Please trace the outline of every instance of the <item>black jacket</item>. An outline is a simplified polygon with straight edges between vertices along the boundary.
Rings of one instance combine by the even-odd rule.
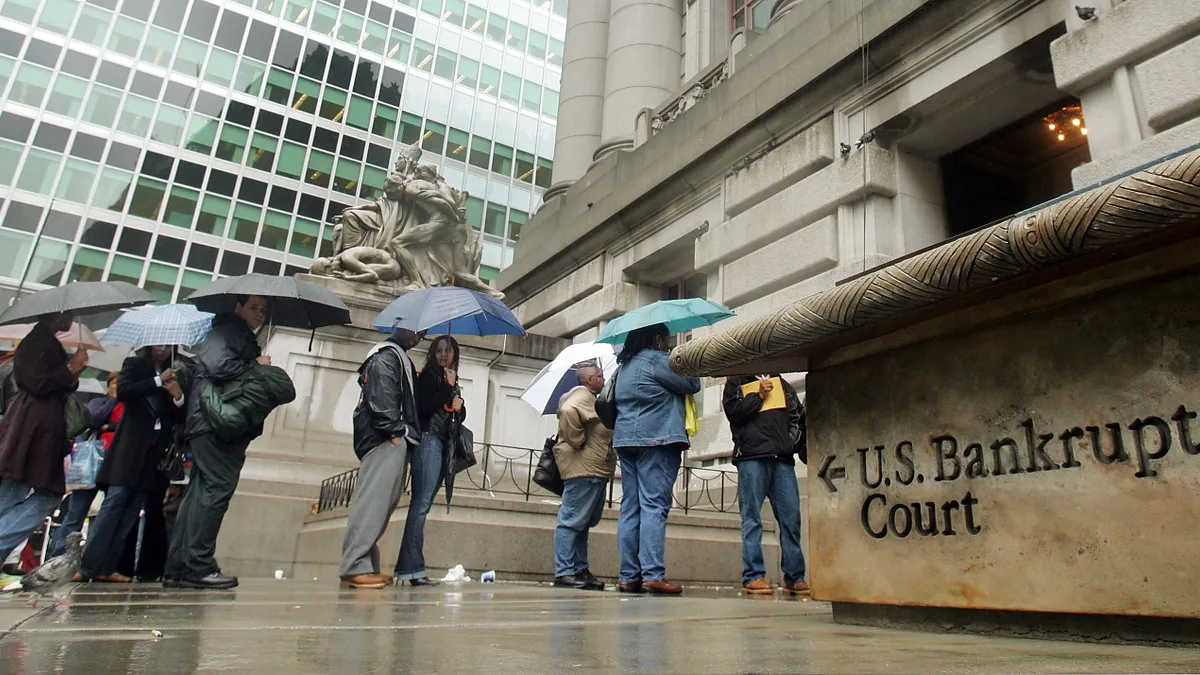
[[[358,380],[361,391],[360,400],[353,414],[354,450],[360,460],[381,443],[394,438],[407,438],[412,445],[420,442],[420,427],[416,402],[403,364],[397,350],[390,347],[377,345],[360,367]],[[409,364],[415,381],[415,368],[409,360]]]
[[[185,420],[184,409],[176,406],[170,394],[155,383],[156,371],[150,361],[141,355],[136,355],[125,360],[118,379],[117,397],[124,405],[124,413],[97,477],[97,486],[104,488],[113,485],[150,491],[154,487],[157,469],[171,440],[173,427]],[[160,422],[160,429],[154,429],[156,420]]]
[[[450,406],[455,396],[461,396],[459,389],[448,384],[445,378],[444,369],[434,364],[421,371],[416,387],[416,396],[420,428],[423,433],[429,433],[447,441],[451,418],[451,413],[445,409]],[[465,404],[457,421],[461,422],[466,416]]]
[[[213,318],[212,330],[203,342],[196,349],[196,373],[191,388],[187,392],[187,410],[186,435],[190,438],[211,432],[212,428],[205,416],[200,402],[204,385],[209,381],[220,384],[238,377],[255,365],[260,352],[255,336],[245,321],[235,314],[220,314]],[[262,430],[258,429],[254,436],[261,435]]]
[[[744,460],[774,457],[787,464],[794,464],[793,456],[801,449],[804,432],[804,421],[803,408],[794,389],[787,381],[780,378],[784,391],[787,407],[783,409],[761,412],[762,399],[756,391],[747,395],[742,395],[741,386],[756,381],[754,376],[735,376],[727,379],[723,395],[723,405],[726,416],[730,423],[734,445],[733,463],[737,463]]]
[[[8,406],[16,395],[18,390],[16,379],[14,376],[14,360],[11,356],[0,365],[0,417],[1,419]]]

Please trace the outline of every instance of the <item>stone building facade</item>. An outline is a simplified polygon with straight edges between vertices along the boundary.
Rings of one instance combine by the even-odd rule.
[[[1192,0],[1095,0],[1083,8],[1067,0],[598,0],[569,6],[553,187],[523,232],[513,263],[495,281],[531,332],[578,341],[592,340],[607,321],[649,301],[673,297],[703,297],[724,303],[739,315],[716,328],[723,331],[904,257],[1200,142],[1200,4]],[[706,420],[688,458],[693,463],[721,463],[732,449],[719,406],[719,381],[712,380],[701,398]]]

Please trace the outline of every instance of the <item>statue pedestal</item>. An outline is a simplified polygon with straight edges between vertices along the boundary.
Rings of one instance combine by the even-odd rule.
[[[228,572],[252,576],[271,576],[277,568],[291,576],[296,537],[318,495],[321,481],[359,465],[352,446],[352,413],[359,400],[358,369],[370,348],[386,336],[370,328],[371,321],[394,297],[379,291],[379,287],[326,277],[299,275],[298,280],[325,286],[341,297],[350,309],[353,325],[322,328],[314,334],[308,331],[276,327],[260,338],[265,353],[288,372],[295,384],[297,400],[274,411],[266,422],[264,434],[250,445],[239,489],[233,500],[218,542],[218,554]],[[455,336],[461,347],[459,376],[467,409],[466,425],[475,432],[476,441],[520,448],[539,448],[556,427],[553,418],[541,418],[533,408],[519,400],[520,394],[540,369],[570,343],[564,340],[532,335],[483,337]],[[424,365],[428,340],[410,352],[418,369]]]

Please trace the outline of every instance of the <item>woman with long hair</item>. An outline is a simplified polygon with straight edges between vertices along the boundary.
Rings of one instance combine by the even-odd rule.
[[[429,579],[426,572],[423,551],[425,521],[437,491],[444,477],[445,453],[448,449],[451,433],[465,419],[466,411],[458,381],[460,350],[458,343],[449,334],[434,338],[429,348],[427,360],[416,382],[416,397],[419,421],[422,432],[421,442],[413,454],[411,462],[411,499],[394,577],[398,584],[407,581],[414,586],[434,586],[439,583]]]
[[[184,422],[184,393],[171,366],[172,346],[153,346],[143,348],[124,362],[117,383],[117,397],[124,405],[124,414],[97,477],[97,486],[105,491],[105,497],[90,534],[81,564],[79,576],[84,580],[127,583],[132,579],[117,572],[117,567],[131,531],[137,524],[140,512],[148,496],[155,487],[159,464],[171,439],[174,425]]]
[[[667,518],[673,501],[673,489],[689,439],[685,429],[685,396],[700,392],[701,384],[699,378],[685,378],[674,373],[668,365],[669,331],[664,325],[658,324],[630,332],[618,357],[619,370],[616,376],[615,399],[617,414],[613,434],[613,446],[617,451],[621,469],[622,494],[617,534],[620,557],[619,592],[679,595],[683,589],[665,579],[665,547]]]

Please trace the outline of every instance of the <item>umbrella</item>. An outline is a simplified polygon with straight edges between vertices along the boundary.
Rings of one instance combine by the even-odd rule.
[[[67,331],[57,333],[57,338],[65,348],[81,348],[92,351],[105,351],[99,340],[93,332],[83,324],[73,323]],[[0,341],[12,343],[14,347],[22,341],[34,327],[34,323],[20,323],[0,326]]]
[[[609,322],[596,341],[611,344],[622,344],[628,334],[638,329],[663,323],[671,334],[677,334],[707,325],[711,325],[735,315],[733,311],[718,303],[698,298],[662,300],[629,312]]]
[[[567,347],[550,363],[541,370],[521,395],[521,399],[532,406],[542,415],[556,414],[562,396],[578,385],[575,365],[587,361],[598,360],[607,378],[611,376],[616,368],[616,358],[614,349],[610,344],[596,343],[583,343]]]
[[[201,311],[189,304],[172,304],[151,307],[122,314],[106,331],[103,338],[105,342],[131,346],[132,350],[151,345],[172,345],[191,346],[199,343],[210,333],[213,314]]]
[[[389,333],[398,328],[442,334],[471,335],[479,336],[492,335],[523,335],[525,331],[511,310],[500,301],[488,295],[465,288],[446,286],[412,291],[395,299],[373,320],[372,325],[379,332]]]
[[[464,427],[461,415],[457,413],[451,413],[448,428],[448,441],[444,449],[443,478],[446,503],[448,514],[452,498],[455,476],[477,463],[473,446],[473,433],[468,429]]]
[[[186,300],[201,310],[215,314],[233,312],[238,295],[260,295],[270,300],[270,321],[272,325],[313,330],[325,326],[349,324],[351,320],[349,310],[343,301],[325,287],[298,281],[292,277],[278,277],[257,273],[252,273],[241,276],[222,278],[203,288],[192,293]]]
[[[19,299],[0,316],[0,325],[26,322],[46,316],[69,311],[77,314],[96,313],[152,303],[156,298],[146,291],[126,282],[118,281],[103,282],[75,282],[62,286],[35,292]]]

